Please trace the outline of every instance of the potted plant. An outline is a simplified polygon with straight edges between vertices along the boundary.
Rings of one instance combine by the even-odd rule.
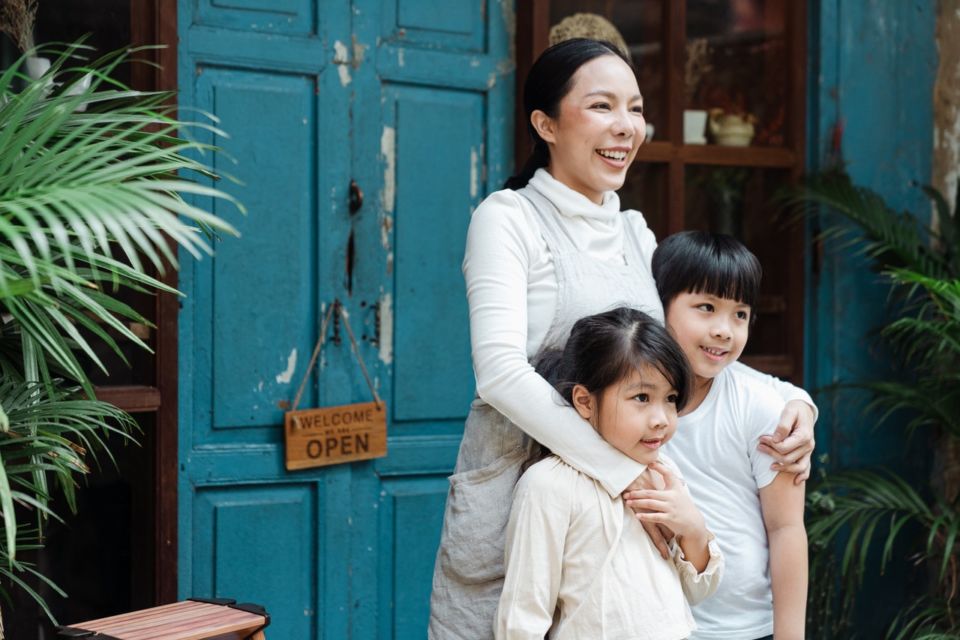
[[[941,457],[939,470],[918,488],[899,474],[883,469],[848,470],[826,474],[808,494],[808,532],[812,553],[810,626],[832,637],[853,633],[852,611],[869,559],[880,562],[881,573],[895,563],[906,573],[919,570],[925,588],[905,605],[892,622],[886,637],[902,639],[960,638],[960,478],[956,462],[960,448],[960,220],[942,195],[931,188],[923,188],[936,207],[937,223],[926,223],[927,213],[899,212],[888,206],[878,194],[853,184],[843,171],[833,170],[811,179],[790,198],[806,212],[824,216],[832,222],[827,236],[841,239],[843,246],[855,248],[868,257],[889,288],[893,319],[881,327],[880,338],[897,359],[898,372],[880,379],[857,382],[843,386],[870,393],[869,410],[878,410],[883,427],[900,430],[905,438],[920,431]],[[960,205],[959,191],[953,207]]]
[[[43,546],[45,524],[64,508],[74,509],[77,480],[89,472],[88,457],[109,453],[104,438],[110,433],[129,437],[134,424],[129,415],[95,398],[87,367],[103,367],[94,345],[104,343],[122,358],[122,341],[149,348],[127,325],[149,322],[118,297],[123,287],[166,295],[178,293],[149,274],[177,267],[176,245],[196,258],[210,251],[210,234],[236,234],[230,224],[187,201],[194,195],[232,201],[241,212],[243,207],[223,191],[196,180],[216,177],[199,158],[214,148],[189,136],[191,131],[221,135],[210,122],[177,120],[170,94],[135,91],[111,78],[111,71],[137,54],[137,50],[111,53],[86,64],[80,56],[91,52],[80,43],[64,48],[46,47],[26,53],[0,74],[0,516],[0,594],[7,596],[11,589],[25,589],[51,615],[41,596],[29,586],[34,579],[50,582],[23,558],[22,552]],[[29,55],[50,57],[50,67],[37,79],[23,72]]]

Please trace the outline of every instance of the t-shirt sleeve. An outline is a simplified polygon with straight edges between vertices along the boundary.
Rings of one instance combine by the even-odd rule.
[[[740,377],[735,384],[741,404],[742,426],[753,475],[758,488],[763,488],[773,481],[779,472],[770,467],[775,461],[773,457],[756,449],[760,436],[774,432],[784,405],[784,400],[771,388],[754,379]]]
[[[552,623],[558,597],[563,567],[564,546],[576,492],[576,472],[555,458],[549,458],[531,467],[521,478],[516,488],[506,535],[505,566],[505,578],[496,618],[495,633],[496,640],[543,640]]]
[[[530,227],[516,193],[506,190],[491,195],[474,213],[469,227],[463,267],[469,304],[472,354],[479,396],[534,439],[544,445],[576,469],[597,480],[611,496],[617,496],[646,468],[609,445],[572,407],[565,405],[548,382],[536,373],[527,358],[526,349],[528,320],[527,311],[528,272],[536,234]]]
[[[794,400],[800,400],[812,407],[815,422],[818,417],[818,409],[811,396],[803,389],[776,377],[756,370],[738,361],[730,366],[737,374],[749,377],[773,390],[782,398],[784,403]]]

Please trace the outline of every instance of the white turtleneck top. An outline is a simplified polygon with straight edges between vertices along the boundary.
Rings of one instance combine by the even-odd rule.
[[[553,318],[557,292],[557,280],[551,255],[529,204],[514,191],[507,189],[490,194],[474,212],[469,227],[463,266],[470,313],[472,353],[478,395],[532,437],[575,468],[598,481],[613,498],[618,495],[646,468],[606,443],[571,407],[560,405],[551,385],[536,373],[530,362],[541,346]],[[561,223],[580,250],[602,260],[623,261],[626,224],[632,225],[641,246],[641,253],[648,266],[657,242],[641,213],[633,210],[621,212],[618,194],[608,191],[599,205],[553,178],[546,169],[539,169],[529,183],[556,205],[562,217]],[[754,372],[775,388],[785,400],[801,399],[814,406],[807,392],[775,378]],[[649,306],[659,306],[659,300],[651,300]],[[733,365],[752,371],[740,363]]]

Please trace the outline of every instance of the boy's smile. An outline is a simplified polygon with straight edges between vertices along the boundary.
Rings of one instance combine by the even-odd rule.
[[[684,352],[697,379],[697,388],[702,387],[719,374],[721,370],[739,358],[747,342],[751,310],[750,306],[736,300],[703,293],[681,293],[670,302],[666,311],[666,320],[668,328]],[[695,399],[703,400],[699,393],[694,393]],[[695,408],[695,404],[687,409]]]

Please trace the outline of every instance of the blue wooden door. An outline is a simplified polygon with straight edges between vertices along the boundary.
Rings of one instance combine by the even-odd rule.
[[[212,158],[218,170],[238,177],[242,185],[219,183],[246,203],[250,215],[237,222],[243,238],[218,241],[215,259],[184,264],[180,285],[187,293],[180,322],[180,482],[179,588],[182,596],[229,596],[266,605],[273,617],[271,638],[425,638],[430,582],[447,485],[473,389],[465,299],[459,267],[470,210],[505,178],[510,156],[513,99],[511,2],[449,0],[441,5],[420,0],[180,0],[178,18],[180,103],[213,113],[230,136]],[[335,299],[343,303],[374,381],[389,407],[388,457],[374,461],[287,473],[283,465],[282,415],[305,371],[324,309]],[[369,400],[370,395],[341,326],[336,326],[301,406],[319,406]],[[351,180],[364,196],[355,214],[348,205]]]

